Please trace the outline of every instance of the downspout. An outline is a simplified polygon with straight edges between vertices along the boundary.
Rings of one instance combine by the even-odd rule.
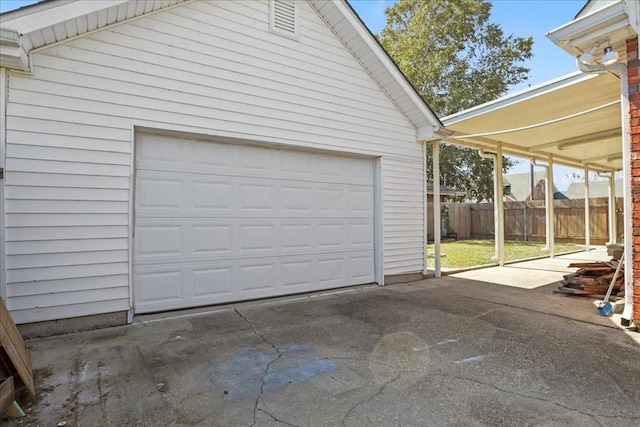
[[[624,250],[625,256],[631,261],[627,264],[633,266],[632,223],[632,217],[633,205],[631,187],[631,140],[630,135],[628,70],[626,65],[621,63],[616,63],[607,66],[601,65],[586,65],[582,63],[577,59],[577,68],[584,73],[603,73],[611,71],[618,71],[620,74],[621,96],[621,117],[622,139],[623,178],[624,188]],[[633,268],[625,268],[625,305],[621,321],[622,326],[630,326],[633,314]]]
[[[6,280],[6,270],[5,213],[5,180],[4,178],[6,165],[5,160],[6,156],[7,114],[8,72],[6,67],[0,67],[0,299],[6,301],[7,297]]]
[[[612,172],[598,172],[597,176],[608,179],[608,214],[609,236],[609,241],[605,243],[608,245],[617,243],[617,215],[616,208],[615,185],[615,174],[612,170]]]
[[[483,158],[490,159],[493,161],[494,171],[494,245],[495,251],[493,259],[498,261],[499,265],[503,267],[505,258],[504,253],[504,205],[502,195],[503,186],[502,183],[502,160],[501,147],[498,148],[499,153],[488,153],[481,149],[477,153]]]

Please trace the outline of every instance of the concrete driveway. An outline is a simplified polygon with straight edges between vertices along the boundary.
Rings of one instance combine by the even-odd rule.
[[[524,289],[449,277],[383,287],[365,286],[332,293],[236,305],[137,318],[135,325],[28,341],[35,367],[38,396],[19,425],[116,426],[198,425],[203,426],[339,426],[524,425],[640,426],[640,346],[635,332],[625,334],[609,319],[598,315],[590,300],[551,294],[552,286]]]

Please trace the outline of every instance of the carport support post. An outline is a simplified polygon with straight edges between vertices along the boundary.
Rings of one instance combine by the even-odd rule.
[[[547,234],[549,255],[550,259],[554,257],[555,234],[554,213],[554,199],[553,176],[553,157],[549,155],[548,161],[546,185],[547,187],[546,195],[547,199]]]
[[[589,191],[589,178],[588,180],[589,169],[588,165],[584,165],[584,180],[585,200],[584,204],[585,216],[585,250],[588,251],[590,250],[590,215],[589,196],[590,198]]]
[[[609,187],[609,198],[608,202],[609,216],[609,244],[613,244],[617,243],[617,217],[615,185],[615,171],[611,171],[608,177]]]
[[[433,184],[434,236],[434,257],[435,277],[437,278],[441,277],[441,263],[440,254],[441,232],[442,224],[441,226],[440,185],[440,176],[439,153],[439,141],[433,141],[433,154],[432,158],[433,166]]]
[[[498,208],[495,217],[496,237],[496,254],[498,258],[498,262],[500,266],[504,266],[505,261],[504,238],[504,200],[503,196],[504,192],[503,177],[503,161],[501,144],[498,144],[496,156],[494,162],[496,189],[494,196],[494,205]]]

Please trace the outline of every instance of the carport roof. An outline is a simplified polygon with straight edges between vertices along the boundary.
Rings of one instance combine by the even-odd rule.
[[[552,155],[554,163],[581,168],[587,165],[594,171],[622,170],[620,78],[613,74],[586,74],[576,72],[446,117],[441,120],[446,127],[455,133],[445,141],[464,146],[489,150],[502,146],[503,153],[526,158],[546,160]]]

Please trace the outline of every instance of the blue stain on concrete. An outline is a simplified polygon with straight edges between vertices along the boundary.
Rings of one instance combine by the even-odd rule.
[[[304,344],[290,344],[275,351],[259,350],[250,350],[240,352],[233,357],[211,366],[207,370],[207,375],[215,388],[231,398],[252,398],[261,388],[268,389],[278,388],[288,384],[300,384],[308,381],[322,374],[330,372],[340,368],[337,364],[330,360],[320,357],[312,346]],[[264,375],[268,365],[268,372]]]
[[[313,360],[306,360],[301,363],[295,363],[300,361],[294,360],[292,364],[285,360],[281,365],[280,363],[270,368],[268,373],[264,378],[264,388],[277,388],[287,384],[298,384],[303,383],[319,375],[336,370],[339,366],[330,360],[322,359],[315,359]]]

